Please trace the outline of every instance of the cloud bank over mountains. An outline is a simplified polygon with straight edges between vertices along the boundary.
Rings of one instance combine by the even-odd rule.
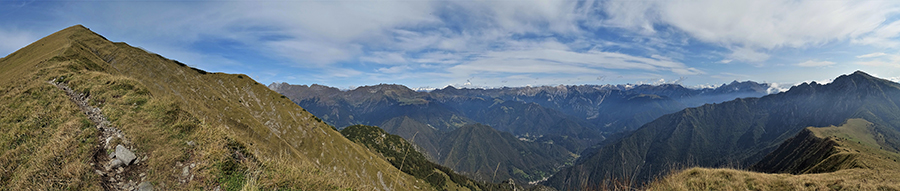
[[[107,1],[1,2],[0,8],[10,19],[0,21],[0,55],[5,55],[51,32],[73,24],[83,24],[108,36],[111,40],[122,41],[207,70],[249,74],[261,82],[284,81],[296,84],[318,83],[341,87],[380,83],[399,83],[414,87],[440,87],[450,84],[494,87],[534,85],[628,83],[684,78],[687,85],[717,84],[734,80],[749,80],[791,83],[808,79],[824,78],[860,69],[874,70],[899,66],[900,59],[896,59],[900,22],[897,22],[898,4],[888,1],[824,1],[802,0],[724,1],[649,1],[274,1],[198,1],[182,2],[160,1]],[[900,72],[885,71],[877,74],[884,76],[900,76]]]

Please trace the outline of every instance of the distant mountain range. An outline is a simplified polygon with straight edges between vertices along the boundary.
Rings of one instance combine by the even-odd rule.
[[[693,89],[673,84],[656,86],[646,85],[596,85],[483,89],[458,89],[451,86],[429,92],[414,91],[404,86],[383,84],[374,86],[366,86],[344,91],[336,88],[317,85],[270,84],[269,88],[281,93],[326,122],[340,128],[356,124],[377,125],[414,143],[432,160],[480,180],[501,180],[512,178],[522,182],[544,179],[567,164],[583,150],[605,140],[607,135],[631,131],[657,117],[695,105],[725,101],[737,98],[767,95],[769,85],[752,82],[734,82],[717,88]],[[503,140],[505,145],[516,145],[507,149],[522,151],[504,154],[492,150],[491,144],[446,144],[450,142],[470,143],[477,140]],[[462,133],[456,130],[464,126],[477,123],[483,124],[510,135],[506,136],[501,133]],[[484,159],[467,161],[467,155],[450,155],[457,150],[483,154]],[[503,171],[485,177],[487,165]],[[527,165],[516,164],[519,158],[540,161]],[[531,143],[544,148],[539,151],[528,151]],[[557,153],[562,155],[525,155],[526,153]]]
[[[658,177],[679,166],[726,167],[744,168],[757,164],[754,168],[772,172],[804,172],[810,168],[761,161],[768,160],[780,154],[771,155],[781,144],[810,126],[818,127],[837,126],[852,118],[860,118],[872,123],[877,127],[878,135],[894,135],[900,128],[900,84],[873,77],[863,72],[858,71],[849,75],[842,75],[829,84],[806,83],[798,85],[785,92],[757,98],[739,99],[718,104],[709,104],[665,115],[644,125],[633,133],[615,142],[604,146],[584,156],[574,166],[561,170],[544,184],[563,190],[607,187],[602,180],[633,180],[637,182],[645,182]],[[896,151],[895,143],[877,143]]]

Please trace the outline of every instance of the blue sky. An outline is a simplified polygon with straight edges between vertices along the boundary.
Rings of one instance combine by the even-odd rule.
[[[441,88],[448,85],[476,87],[645,83],[681,83],[687,86],[717,85],[735,80],[751,80],[788,86],[805,81],[824,81],[858,70],[897,81],[900,77],[900,4],[890,1],[767,0],[742,1],[693,0],[687,1],[563,1],[513,0],[481,1],[358,0],[252,1],[15,1],[1,0],[0,5],[0,56],[4,56],[42,37],[72,25],[81,24],[114,41],[122,41],[211,72],[245,73],[262,83],[320,84],[342,88],[383,83],[403,84],[413,88]]]

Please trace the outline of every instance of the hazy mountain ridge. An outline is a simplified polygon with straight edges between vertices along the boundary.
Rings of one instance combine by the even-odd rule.
[[[632,134],[613,144],[605,146],[575,166],[562,170],[549,180],[547,184],[562,190],[583,188],[600,187],[599,180],[610,178],[624,179],[626,177],[635,177],[640,183],[664,173],[674,165],[694,165],[704,167],[711,167],[735,165],[740,168],[752,165],[760,160],[785,140],[794,136],[805,127],[838,125],[850,118],[861,118],[892,129],[900,128],[900,115],[896,115],[900,109],[896,103],[900,103],[900,85],[886,80],[875,78],[862,72],[856,72],[850,75],[842,75],[829,84],[806,83],[793,87],[789,91],[757,98],[739,99],[719,104],[709,104],[666,115],[646,124]]]
[[[694,105],[719,102],[742,97],[755,97],[765,95],[768,85],[749,82],[735,82],[715,88],[693,89],[674,84],[654,86],[648,85],[605,85],[551,86],[486,89],[458,89],[451,86],[429,92],[417,92],[400,85],[386,85],[365,86],[350,90],[341,90],[314,84],[309,86],[271,83],[269,88],[282,93],[327,121],[339,127],[357,124],[380,124],[393,117],[379,116],[387,111],[393,111],[389,115],[398,116],[428,112],[442,112],[443,114],[433,115],[443,119],[434,121],[433,117],[413,117],[445,131],[473,122],[469,119],[479,118],[493,109],[494,102],[504,103],[508,101],[520,102],[527,107],[527,103],[536,103],[541,107],[563,112],[555,118],[566,119],[587,129],[580,131],[592,134],[599,132],[615,132],[632,130],[657,117]],[[504,123],[487,120],[474,120],[519,135],[529,134],[536,135],[544,135],[549,127],[518,132],[504,128],[509,122]],[[407,106],[400,110],[391,110],[385,108]],[[409,105],[418,105],[415,109]],[[567,136],[574,134],[560,134]],[[655,96],[642,96],[646,94]]]
[[[458,89],[450,87],[429,92],[417,92],[399,85],[381,85],[360,87],[352,90],[341,90],[318,85],[295,85],[272,83],[269,88],[282,93],[325,121],[338,127],[355,124],[378,125],[390,133],[397,134],[420,146],[430,159],[465,173],[472,173],[475,168],[459,169],[454,160],[444,160],[447,149],[456,149],[451,145],[435,144],[435,137],[440,137],[466,124],[481,123],[512,134],[522,140],[562,146],[569,153],[579,153],[586,148],[605,139],[604,132],[618,132],[632,130],[659,116],[685,108],[684,104],[664,96],[641,93],[636,90],[647,91],[654,86],[607,85],[557,86],[487,89]],[[676,85],[665,86],[673,92],[680,91],[683,98],[696,98],[696,96],[725,92],[724,97],[737,95],[728,93],[736,89],[728,85],[720,87],[730,89],[717,92],[713,89],[691,89]],[[737,88],[746,92],[757,92],[760,96],[765,94],[757,90]],[[530,180],[521,178],[535,176],[530,172],[525,176],[519,176],[521,181]],[[432,138],[425,139],[412,137],[418,134]],[[540,174],[547,174],[547,168],[540,170]],[[731,84],[754,84],[762,86],[753,82]],[[566,159],[555,163],[569,163]],[[400,121],[406,124],[399,128]],[[491,148],[478,148],[486,151]],[[497,154],[492,151],[485,154]]]

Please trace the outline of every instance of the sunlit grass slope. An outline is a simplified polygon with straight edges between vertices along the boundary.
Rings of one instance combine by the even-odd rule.
[[[431,189],[428,184],[400,172],[389,163],[362,147],[346,139],[339,133],[287,99],[244,75],[206,72],[123,43],[113,43],[80,25],[57,32],[5,57],[0,60],[0,165],[0,188],[52,190],[59,189],[100,190],[101,177],[91,169],[92,157],[100,152],[95,127],[63,91],[48,82],[52,80],[66,84],[74,90],[89,96],[89,104],[100,108],[112,124],[123,132],[133,144],[136,155],[149,157],[139,167],[158,190],[211,189],[218,187],[227,190],[248,189],[361,190],[408,190]],[[184,169],[188,169],[189,176],[184,176]]]
[[[692,168],[671,174],[662,179],[651,184],[649,190],[900,190],[900,165],[897,161],[900,157],[897,151],[897,133],[891,129],[880,127],[863,119],[849,119],[846,123],[840,126],[820,127],[822,128],[809,127],[795,137],[788,140],[780,147],[752,168],[776,172],[772,174],[731,169]]]

